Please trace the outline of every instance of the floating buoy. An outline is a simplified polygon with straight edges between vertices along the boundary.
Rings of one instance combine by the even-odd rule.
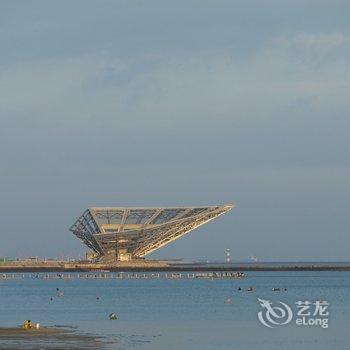
[[[109,315],[109,319],[112,320],[116,320],[117,319],[117,315],[114,313],[110,313]]]

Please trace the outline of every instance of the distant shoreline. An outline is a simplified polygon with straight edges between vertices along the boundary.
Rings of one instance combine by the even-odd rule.
[[[146,262],[127,264],[125,263],[117,265],[97,264],[60,263],[52,264],[54,263],[47,264],[43,263],[37,264],[29,264],[25,266],[22,264],[14,262],[10,264],[0,264],[0,273],[33,272],[105,272],[103,271],[120,272],[125,271],[129,272],[138,271],[142,272],[173,271],[263,271],[350,271],[350,262],[332,263],[327,262],[307,263],[303,262],[275,263],[262,262],[246,263],[167,263],[163,261],[144,261]]]

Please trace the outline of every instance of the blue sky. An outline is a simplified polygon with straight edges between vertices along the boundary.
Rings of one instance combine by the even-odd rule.
[[[237,207],[226,215],[153,254],[153,258],[166,257],[224,259],[224,248],[231,248],[233,259],[242,260],[254,255],[263,260],[349,260],[349,184],[350,40],[349,3],[344,1],[83,1],[0,1],[0,160],[0,212],[1,236],[0,256],[76,256],[84,253],[84,246],[67,230],[78,215],[88,206],[125,206],[202,205],[234,202]]]

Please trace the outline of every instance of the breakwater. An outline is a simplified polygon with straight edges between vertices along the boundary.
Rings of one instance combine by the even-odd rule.
[[[177,262],[175,263],[163,261],[146,261],[127,263],[126,262],[115,264],[87,263],[75,262],[54,261],[46,262],[42,261],[36,262],[31,262],[16,261],[9,263],[0,263],[0,273],[29,272],[45,273],[56,272],[106,272],[173,272],[187,272],[194,271],[198,272],[243,271],[350,271],[350,262],[271,262],[213,263],[187,263]]]

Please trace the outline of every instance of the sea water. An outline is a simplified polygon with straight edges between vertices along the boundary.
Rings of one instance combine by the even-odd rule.
[[[115,349],[166,350],[218,349],[233,350],[257,349],[262,350],[321,349],[350,350],[350,272],[248,272],[245,279],[76,279],[50,279],[30,278],[14,280],[0,280],[0,327],[13,327],[19,325],[27,318],[44,326],[57,326],[74,327],[77,333],[94,335],[103,337],[101,348]],[[304,311],[312,314],[305,319],[327,318],[328,328],[324,328],[319,324],[297,324],[298,308],[296,303],[310,301],[309,310]],[[266,309],[262,307],[261,300],[268,301],[278,317],[287,304],[293,313],[291,320],[275,318],[276,325],[268,322]],[[118,320],[109,320],[109,313],[116,313]],[[317,303],[324,308],[313,316]],[[266,322],[265,326],[259,319],[258,313]],[[3,340],[0,349],[7,349]],[[272,288],[281,288],[274,292]],[[251,286],[254,291],[247,291]]]

